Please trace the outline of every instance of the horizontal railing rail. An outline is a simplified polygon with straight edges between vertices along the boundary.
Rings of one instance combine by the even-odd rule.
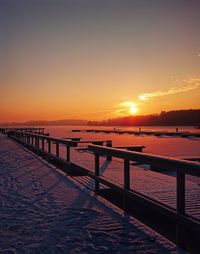
[[[16,131],[23,131],[27,132],[40,134],[44,134],[44,132],[45,128],[41,127],[23,127],[25,128],[16,127],[14,128],[8,127],[4,128],[0,128],[0,132],[4,133],[8,133],[7,132],[15,130]]]
[[[36,139],[38,138],[42,140],[42,139],[45,140],[55,142],[59,142],[59,143],[71,146],[75,146],[77,144],[74,141],[65,139],[58,138],[44,135],[41,134],[31,133],[23,131],[10,131],[9,130],[8,135],[13,135],[13,134],[23,137],[27,138],[28,137],[36,138]]]
[[[114,148],[98,146],[99,145],[90,145],[89,144],[88,149],[96,154],[103,155],[108,155],[126,160],[133,161],[141,162],[143,164],[150,164],[154,166],[158,166],[162,167],[163,164],[165,168],[165,169],[172,170],[172,169],[178,171],[185,172],[183,173],[188,174],[196,176],[200,176],[200,163],[178,159],[155,155],[125,150]]]

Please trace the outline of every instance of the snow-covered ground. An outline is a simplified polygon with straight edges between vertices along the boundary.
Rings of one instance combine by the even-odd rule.
[[[0,232],[0,253],[8,254],[21,253],[27,254],[32,253],[93,253],[183,253],[164,238],[154,232],[136,220],[128,216],[101,198],[96,196],[76,183],[71,179],[51,165],[36,156],[24,148],[8,139],[0,134],[0,163],[1,197]]]

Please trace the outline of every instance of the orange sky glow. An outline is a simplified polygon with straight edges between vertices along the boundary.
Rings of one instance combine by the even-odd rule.
[[[12,7],[4,2],[0,3],[0,31],[2,39],[0,46],[0,122],[39,120],[76,119],[98,120],[131,115],[141,115],[179,109],[194,109],[200,108],[200,34],[199,30],[200,22],[200,17],[198,12],[200,5],[198,1],[184,2],[176,0],[171,2],[165,1],[152,0],[150,5],[145,1],[87,1],[83,4],[80,0],[75,6],[74,1],[59,1],[55,4],[43,4],[38,1],[22,1],[20,6],[14,3]]]

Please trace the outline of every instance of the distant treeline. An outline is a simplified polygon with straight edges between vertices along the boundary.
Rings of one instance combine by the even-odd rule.
[[[55,120],[51,121],[41,120],[32,121],[22,122],[18,123],[20,122],[3,123],[1,123],[1,125],[6,126],[59,126],[76,125],[86,125],[87,123],[87,121],[85,120],[67,119],[63,119],[65,120]]]
[[[200,109],[191,109],[189,110],[181,110],[169,111],[167,112],[163,111],[159,114],[144,115],[138,116],[133,116],[123,117],[111,119],[100,121],[88,121],[88,125],[95,126],[95,125],[106,126],[200,126]]]

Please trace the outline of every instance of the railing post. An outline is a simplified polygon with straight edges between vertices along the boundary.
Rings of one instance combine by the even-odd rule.
[[[59,144],[60,143],[56,142],[56,156],[59,157]]]
[[[66,156],[67,162],[70,162],[70,146],[68,144],[66,147]]]
[[[48,140],[48,153],[51,154],[51,142],[52,141]]]
[[[129,160],[125,159],[124,160],[124,188],[126,189],[130,189],[130,164]]]
[[[95,176],[99,176],[99,154],[95,154]],[[97,179],[95,179],[95,192],[97,193],[99,190],[99,180]]]
[[[185,213],[185,174],[183,171],[179,170],[177,170],[176,181],[176,195],[177,209],[177,213],[181,215],[184,215]],[[184,247],[185,241],[185,230],[182,224],[177,223],[176,226],[176,242],[178,246]]]
[[[108,147],[112,147],[112,140],[107,140],[106,143],[107,148]],[[107,160],[111,160],[110,161],[112,160],[112,156],[108,155],[107,156]]]
[[[124,189],[125,189],[129,190],[130,188],[130,161],[126,159],[124,159]],[[127,211],[127,199],[125,195],[123,198],[123,201],[124,211]]]
[[[179,169],[177,172],[177,180],[176,178],[177,182],[177,212],[180,214],[185,214],[185,175],[183,171],[182,173]]]
[[[42,138],[42,150],[44,150],[44,138]]]

